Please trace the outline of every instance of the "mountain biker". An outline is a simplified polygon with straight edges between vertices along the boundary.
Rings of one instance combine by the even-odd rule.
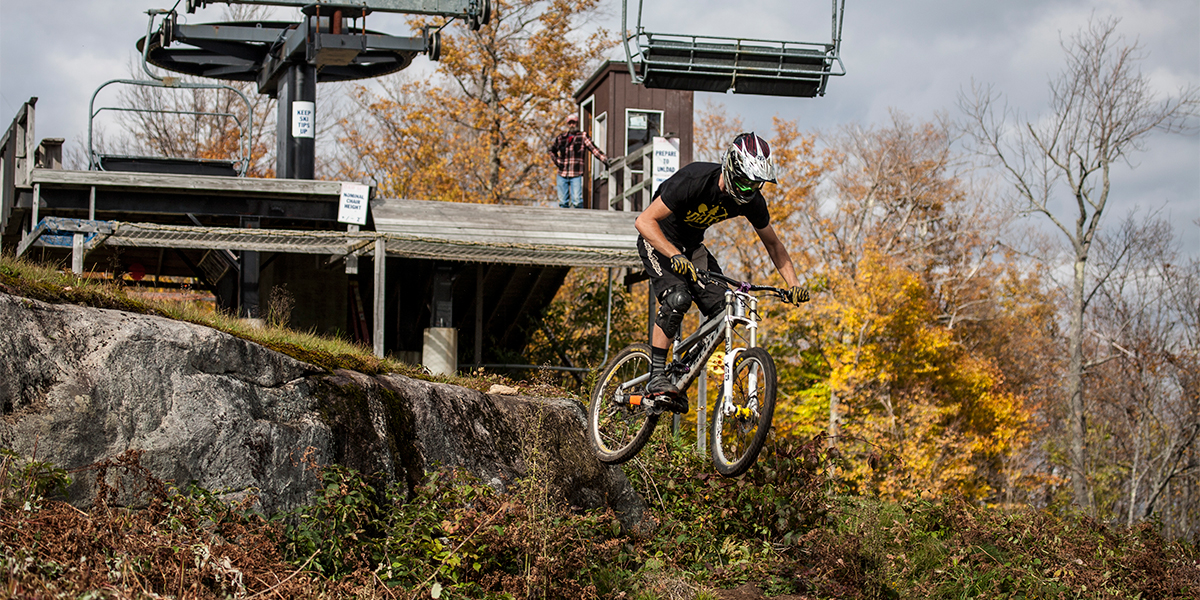
[[[705,230],[714,224],[738,216],[745,216],[754,228],[773,263],[789,287],[787,300],[795,305],[808,300],[808,290],[800,286],[788,252],[770,224],[770,216],[766,201],[760,190],[766,182],[777,183],[768,143],[753,133],[742,133],[735,137],[720,163],[695,162],[687,165],[660,184],[649,207],[637,217],[635,225],[639,233],[638,250],[651,281],[651,288],[660,305],[651,339],[651,377],[647,385],[648,394],[669,394],[687,411],[687,401],[664,372],[669,342],[678,334],[684,316],[694,300],[707,319],[716,314],[724,307],[724,286],[699,282],[696,270],[721,272],[718,262],[703,244]]]

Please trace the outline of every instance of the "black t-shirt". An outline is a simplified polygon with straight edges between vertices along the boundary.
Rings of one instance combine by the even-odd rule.
[[[701,244],[707,228],[719,222],[738,216],[745,216],[755,229],[761,229],[770,224],[770,217],[766,202],[761,193],[756,192],[754,197],[745,204],[738,204],[732,196],[720,190],[718,182],[721,171],[720,165],[713,163],[695,162],[684,166],[660,185],[654,197],[660,197],[673,214],[658,222],[667,239],[686,252]]]

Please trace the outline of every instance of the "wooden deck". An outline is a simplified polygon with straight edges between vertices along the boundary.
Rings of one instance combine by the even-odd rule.
[[[404,237],[414,241],[439,242],[446,259],[455,260],[572,266],[636,267],[641,265],[636,249],[637,234],[634,224],[637,213],[560,208],[489,205],[411,200],[379,199],[371,202],[375,231]],[[470,259],[471,254],[486,255],[490,253],[507,256],[506,260]],[[398,251],[404,244],[389,242],[389,253],[394,246]]]

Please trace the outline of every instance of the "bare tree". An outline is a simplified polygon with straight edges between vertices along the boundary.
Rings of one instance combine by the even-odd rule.
[[[1169,222],[1151,217],[1137,223],[1131,216],[1115,233],[1098,238],[1094,250],[1094,262],[1107,276],[1089,311],[1088,345],[1101,359],[1087,377],[1091,407],[1097,417],[1093,435],[1094,463],[1109,473],[1092,493],[1102,514],[1123,515],[1127,526],[1158,513],[1165,528],[1181,531],[1169,487],[1195,477],[1200,466],[1189,460],[1200,434],[1200,396],[1195,387],[1200,364],[1200,324],[1196,320],[1199,301],[1195,287],[1200,262],[1181,266]],[[1195,510],[1184,503],[1182,512]]]
[[[1083,377],[1089,366],[1084,353],[1085,314],[1099,282],[1088,283],[1088,258],[1109,200],[1112,165],[1128,161],[1131,153],[1142,150],[1151,132],[1183,132],[1200,104],[1200,90],[1193,84],[1164,99],[1154,95],[1150,80],[1137,67],[1146,56],[1137,42],[1128,43],[1116,31],[1118,19],[1091,19],[1086,27],[1061,43],[1066,55],[1066,68],[1049,82],[1050,95],[1049,114],[1026,121],[1022,115],[1002,103],[1000,95],[989,86],[972,85],[972,94],[963,94],[958,102],[971,121],[971,134],[983,153],[992,158],[1012,185],[1024,212],[1043,215],[1062,233],[1068,243],[1072,269],[1069,297],[1067,368],[1062,389],[1067,400],[1070,470],[1075,503],[1090,510],[1093,506],[1087,481],[1086,412]],[[1058,198],[1073,198],[1072,209],[1058,210]]]

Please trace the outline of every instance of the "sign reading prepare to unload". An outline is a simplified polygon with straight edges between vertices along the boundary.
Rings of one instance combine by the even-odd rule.
[[[653,177],[651,194],[655,192],[660,184],[676,172],[679,167],[679,139],[655,136],[653,140],[653,157],[652,161]]]
[[[369,203],[369,185],[357,183],[343,182],[341,186],[341,193],[337,221],[357,225],[365,225]]]

